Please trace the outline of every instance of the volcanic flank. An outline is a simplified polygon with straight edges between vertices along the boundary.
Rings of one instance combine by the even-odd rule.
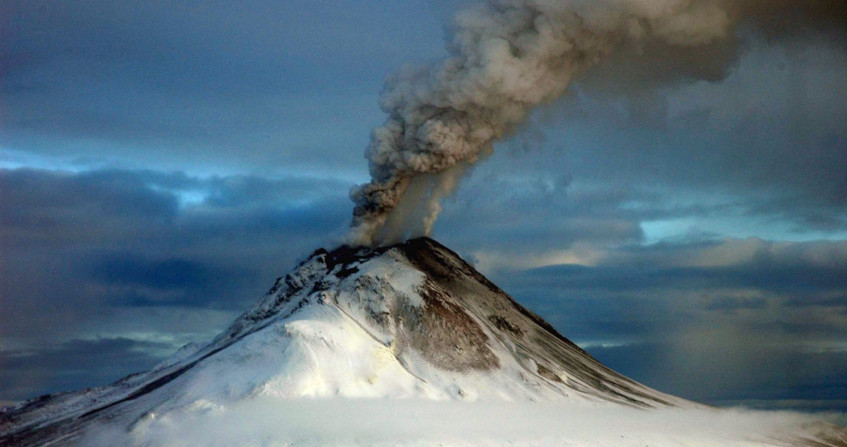
[[[430,239],[423,238],[376,249],[342,247],[332,251],[318,250],[285,276],[278,279],[267,295],[210,343],[202,347],[188,347],[149,372],[132,375],[106,387],[41,397],[0,414],[0,445],[196,445],[199,441],[187,438],[162,440],[156,433],[184,428],[206,418],[219,418],[241,428],[235,409],[261,402],[263,415],[275,415],[287,421],[303,402],[373,402],[390,402],[418,402],[425,407],[427,401],[509,402],[517,409],[528,402],[589,411],[614,408],[661,409],[681,407],[694,412],[715,411],[647,388],[603,366],[536,315],[524,308],[447,248]],[[800,435],[745,433],[745,439],[770,439],[771,445],[847,445],[847,438],[835,427],[819,426]],[[319,445],[325,441],[310,435],[283,433],[301,439],[297,442],[247,430],[234,440],[212,439],[220,445]],[[362,435],[349,432],[343,436],[347,446]],[[392,414],[386,427],[403,419]],[[410,440],[391,439],[385,443],[401,444]]]

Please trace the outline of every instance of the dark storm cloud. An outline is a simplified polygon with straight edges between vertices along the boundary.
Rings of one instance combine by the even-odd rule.
[[[520,271],[500,270],[491,275],[492,280],[607,365],[660,390],[707,403],[749,405],[772,408],[803,406],[807,410],[843,410],[847,395],[847,360],[843,345],[847,332],[847,275],[844,242],[820,242],[794,243],[728,239],[713,241],[647,245],[612,251],[596,265],[559,265]]]
[[[772,39],[784,39],[788,40],[802,38],[814,33],[822,33],[833,39],[845,39],[847,31],[847,6],[842,2],[799,2],[791,0],[742,0],[734,2],[729,2],[730,9],[734,14],[747,16],[745,21],[765,32],[766,36]]]
[[[4,198],[0,207],[0,235],[7,250],[18,250],[25,252],[30,249],[59,244],[72,246],[96,239],[99,244],[132,238],[139,240],[152,237],[176,217],[178,204],[175,197],[150,190],[140,178],[113,172],[84,173],[79,175],[63,173],[53,174],[32,170],[4,171],[0,172],[0,193]],[[3,259],[11,265],[10,259]]]
[[[542,274],[537,270],[510,273],[501,271],[491,275],[491,279],[520,302],[550,322],[568,337],[579,343],[591,342],[599,340],[616,342],[621,341],[651,339],[673,331],[683,318],[670,302],[643,294],[644,284],[639,284],[636,275],[630,274],[624,278],[618,278],[610,272],[594,272],[592,268],[578,267],[562,268],[553,273],[545,268]]]
[[[638,197],[639,192],[613,187],[602,189],[574,190],[571,186],[571,178],[566,174],[547,173],[542,170],[534,171],[530,177],[499,175],[497,170],[515,159],[497,160],[498,165],[480,167],[459,190],[455,198],[445,202],[443,214],[436,226],[435,236],[444,239],[460,250],[499,249],[529,253],[546,248],[566,248],[576,242],[590,242],[625,243],[641,240],[642,234],[638,216],[621,211],[621,205]]]
[[[157,262],[149,262],[138,260],[135,256],[124,255],[106,257],[95,267],[94,276],[104,282],[125,285],[149,285],[155,288],[167,289],[189,285],[204,281],[209,281],[216,273],[198,263],[185,260],[173,259]]]
[[[751,334],[770,333],[775,341],[781,333],[837,340],[844,335],[847,324],[843,298],[847,289],[847,245],[835,242],[779,243],[756,240],[730,240],[670,245],[659,244],[614,251],[606,258],[600,258],[598,265],[558,265],[518,271],[499,270],[491,274],[492,279],[507,291],[578,341],[609,340],[640,340],[662,338],[695,324],[730,317]]]
[[[121,254],[102,254],[88,268],[88,279],[104,287],[110,304],[121,306],[175,306],[208,307],[214,305],[228,307],[229,296],[221,296],[219,292],[250,280],[260,280],[253,270],[229,266],[225,267],[187,259],[165,259],[159,260],[139,259],[139,253],[130,252]]]
[[[53,142],[80,142],[77,152],[95,158],[124,159],[156,168],[155,164],[205,162],[207,169],[275,167],[285,163],[339,168],[361,159],[359,148],[364,146],[369,119],[379,119],[374,95],[388,70],[403,63],[409,50],[422,56],[437,52],[440,29],[423,19],[417,10],[400,5],[360,4],[355,7],[343,2],[277,2],[258,0],[236,5],[224,2],[95,2],[14,1],[3,6],[0,57],[4,71],[0,87],[4,93],[4,127],[0,141],[8,147],[44,154],[63,155]],[[387,31],[408,36],[401,41],[382,38]],[[122,143],[122,151],[114,151],[116,141]],[[250,148],[250,157],[243,157],[245,148]]]
[[[551,250],[563,250],[586,244],[598,247],[619,247],[645,242],[644,223],[685,219],[692,220],[755,219],[759,218],[778,219],[789,207],[770,209],[744,194],[714,200],[707,194],[701,197],[693,190],[669,190],[660,182],[655,185],[643,184],[626,179],[617,182],[614,178],[599,177],[603,182],[574,180],[573,171],[580,167],[548,149],[516,156],[494,157],[478,167],[459,189],[456,196],[445,201],[443,214],[436,226],[435,235],[463,252],[495,251],[525,258]],[[684,238],[699,238],[708,243],[718,235],[692,228]],[[832,215],[838,212],[825,207],[816,208]],[[666,252],[653,248],[658,259]]]
[[[822,168],[819,172],[826,182],[832,182],[827,185],[815,185],[813,191],[799,193],[795,190],[780,197],[779,196],[751,203],[747,211],[748,215],[771,215],[777,218],[793,223],[794,231],[799,232],[811,229],[815,229],[826,232],[837,232],[847,230],[847,177],[839,178],[839,175],[827,169]],[[841,144],[840,148],[847,152],[847,144]],[[834,163],[841,163],[839,159]],[[835,149],[840,147],[834,144]]]
[[[202,184],[208,191],[208,196],[204,202],[210,206],[223,208],[242,207],[249,205],[265,206],[269,203],[292,202],[303,204],[311,201],[320,200],[337,192],[340,185],[338,181],[329,179],[323,184],[315,179],[290,178],[283,182],[257,177],[245,176],[213,177]]]
[[[52,392],[106,384],[126,374],[149,368],[187,341],[204,341],[255,301],[301,257],[341,235],[349,221],[346,182],[326,178],[300,177],[270,179],[251,176],[194,177],[180,172],[107,169],[75,173],[29,169],[0,170],[0,246],[4,247],[0,265],[4,280],[0,282],[0,368],[4,385],[0,400],[16,400]]]
[[[847,294],[837,294],[829,296],[801,296],[793,297],[785,301],[785,305],[791,307],[822,307],[831,309],[833,311],[838,311],[847,314]]]
[[[802,245],[781,245],[755,239],[722,247],[721,238],[728,234],[739,237],[757,234],[767,238],[813,239],[829,233],[836,238],[842,230],[838,225],[822,226],[801,223],[810,215],[826,216],[831,222],[844,221],[847,210],[819,198],[814,188],[807,190],[774,187],[726,189],[726,175],[701,189],[664,179],[677,169],[693,178],[703,163],[685,159],[681,167],[676,161],[660,164],[667,172],[640,165],[637,154],[626,155],[620,168],[629,163],[657,175],[658,180],[645,183],[624,174],[615,166],[574,174],[575,170],[590,166],[573,163],[574,157],[592,156],[590,151],[577,148],[563,160],[550,151],[493,158],[478,168],[466,181],[456,197],[446,202],[443,217],[436,227],[435,235],[475,260],[488,273],[497,268],[514,269],[561,262],[585,264],[608,251],[618,260],[584,274],[611,287],[659,287],[672,281],[679,286],[685,279],[691,289],[703,284],[758,287],[773,291],[783,290],[798,294],[805,289],[821,289],[840,283],[845,272],[841,265],[847,265],[842,242],[824,242]],[[755,261],[729,268],[719,265],[693,267],[687,260],[721,250],[739,258],[744,252],[757,257]],[[651,236],[672,240],[647,248],[638,246],[657,239],[645,239],[648,223],[676,222],[674,231]],[[536,259],[532,257],[569,250],[586,254],[579,260]],[[817,265],[813,258],[832,259],[827,269]],[[613,157],[605,164],[616,165],[621,154],[605,154]],[[496,265],[486,264],[486,257],[503,260]],[[643,270],[632,269],[636,262],[650,267]],[[830,188],[825,179],[820,181],[821,188]]]
[[[156,363],[158,357],[149,352],[169,348],[165,344],[147,341],[139,341],[126,338],[107,338],[90,340],[74,339],[40,350],[0,350],[0,383],[3,383],[3,400],[22,400],[35,397],[40,394],[79,389],[107,384],[129,374],[147,369]]]
[[[581,87],[590,90],[590,95],[602,98],[617,98],[621,100],[633,123],[641,125],[661,123],[666,118],[667,104],[656,92],[703,81],[718,84],[731,76],[741,62],[742,57],[764,41],[773,46],[807,45],[813,41],[823,41],[840,50],[847,48],[847,6],[839,1],[798,2],[791,0],[729,0],[721,3],[732,20],[740,23],[733,36],[697,46],[680,48],[655,39],[639,42],[636,49],[624,47],[613,54],[610,58],[582,76]],[[663,119],[651,120],[657,116]]]
[[[843,411],[847,388],[847,352],[813,352],[774,348],[757,350],[754,346],[739,352],[737,347],[717,345],[707,352],[700,351],[688,352],[677,350],[667,344],[653,343],[589,348],[590,353],[600,361],[614,369],[627,369],[632,378],[650,386],[657,386],[663,391],[705,403],[721,405],[755,405],[767,408],[782,407],[796,408],[806,402],[804,410],[829,411]],[[742,364],[756,364],[755,368],[744,375]],[[732,362],[738,362],[734,368]]]
[[[537,170],[569,174],[576,184],[606,185],[610,190],[624,186],[661,192],[665,201],[719,198],[749,218],[766,218],[792,224],[797,234],[806,231],[837,232],[847,230],[847,178],[840,167],[847,164],[847,134],[844,127],[847,81],[842,74],[847,68],[847,47],[843,38],[845,27],[837,38],[820,33],[785,35],[773,42],[745,34],[739,60],[719,83],[697,82],[659,89],[627,85],[644,78],[649,85],[653,74],[617,70],[618,64],[603,68],[573,89],[570,98],[537,115],[534,127],[546,136],[543,145],[560,149],[558,154],[552,151],[542,155],[548,163],[537,166]],[[647,59],[663,54],[647,52]],[[602,90],[590,82],[604,85]]]
[[[637,264],[624,267],[606,267],[560,266],[543,267],[529,272],[526,281],[556,281],[557,286],[575,289],[589,288],[611,292],[625,290],[629,291],[668,288],[696,290],[705,287],[729,287],[738,288],[749,287],[772,292],[787,293],[800,293],[816,291],[836,290],[846,285],[847,267],[841,266],[816,266],[810,265],[784,266],[770,266],[767,261],[755,262],[747,265],[719,267],[656,268]]]
[[[705,309],[725,312],[730,313],[740,310],[750,310],[761,309],[767,306],[768,302],[765,298],[759,297],[737,297],[723,296],[709,299],[705,305]]]
[[[270,180],[251,177],[225,177],[197,178],[178,173],[114,170],[73,173],[19,169],[0,172],[0,242],[5,249],[0,262],[5,276],[0,288],[4,311],[0,319],[0,329],[4,336],[41,340],[83,332],[91,322],[104,318],[103,309],[119,307],[181,306],[223,309],[238,313],[264,291],[274,279],[303,255],[331,242],[346,227],[346,184],[330,180],[301,178]],[[259,193],[267,189],[275,198]]]

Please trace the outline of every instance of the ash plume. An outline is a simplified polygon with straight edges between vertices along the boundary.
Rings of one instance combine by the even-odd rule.
[[[843,0],[792,1],[788,0],[489,0],[456,14],[451,40],[447,46],[449,57],[435,65],[404,69],[388,80],[381,98],[381,108],[389,115],[383,125],[373,131],[366,153],[372,181],[352,188],[350,195],[355,205],[347,242],[354,245],[377,245],[396,242],[412,236],[428,235],[441,209],[440,201],[452,192],[464,172],[477,161],[491,153],[494,143],[515,132],[536,106],[550,103],[563,95],[574,79],[613,55],[618,64],[613,78],[626,79],[629,69],[650,73],[650,86],[659,87],[689,80],[721,81],[738,58],[739,44],[735,31],[741,23],[771,39],[792,35],[800,29],[826,28],[840,32],[844,30],[845,8]]]

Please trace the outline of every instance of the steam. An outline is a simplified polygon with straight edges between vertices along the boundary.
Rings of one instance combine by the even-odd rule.
[[[389,115],[384,124],[374,130],[366,153],[372,181],[353,188],[350,195],[355,205],[348,243],[359,245],[377,245],[398,241],[410,236],[427,235],[441,210],[440,201],[454,190],[463,173],[478,160],[492,152],[493,144],[515,132],[534,108],[560,98],[574,79],[613,54],[627,53],[621,60],[657,61],[650,70],[666,70],[655,78],[661,83],[671,83],[682,78],[720,80],[735,59],[733,28],[744,18],[766,25],[782,24],[781,15],[790,16],[795,9],[820,11],[839,6],[839,1],[801,2],[776,1],[676,0],[489,0],[456,15],[452,39],[448,44],[449,57],[437,65],[405,69],[388,80],[381,99],[381,108]],[[769,26],[768,33],[781,34],[779,27]],[[795,3],[816,5],[794,7]],[[842,10],[835,19],[844,19]]]

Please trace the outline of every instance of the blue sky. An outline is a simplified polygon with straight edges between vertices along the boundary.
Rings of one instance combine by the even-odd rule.
[[[277,2],[254,0],[237,6],[226,2],[7,2],[0,17],[0,335],[0,401],[14,401],[46,393],[108,383],[128,373],[148,368],[183,344],[207,340],[266,291],[272,281],[317,247],[336,244],[351,218],[350,186],[369,180],[364,152],[371,130],[385,120],[377,102],[385,77],[407,64],[425,64],[445,57],[450,18],[461,5],[443,1]],[[495,282],[609,365],[661,390],[705,401],[847,409],[847,76],[844,10],[835,10],[828,25],[770,35],[741,27],[718,72],[654,86],[653,64],[643,71],[621,72],[614,59],[584,74],[561,100],[537,110],[526,125],[465,176],[456,194],[447,200],[432,235],[461,254]],[[661,53],[644,57],[663,61]]]

